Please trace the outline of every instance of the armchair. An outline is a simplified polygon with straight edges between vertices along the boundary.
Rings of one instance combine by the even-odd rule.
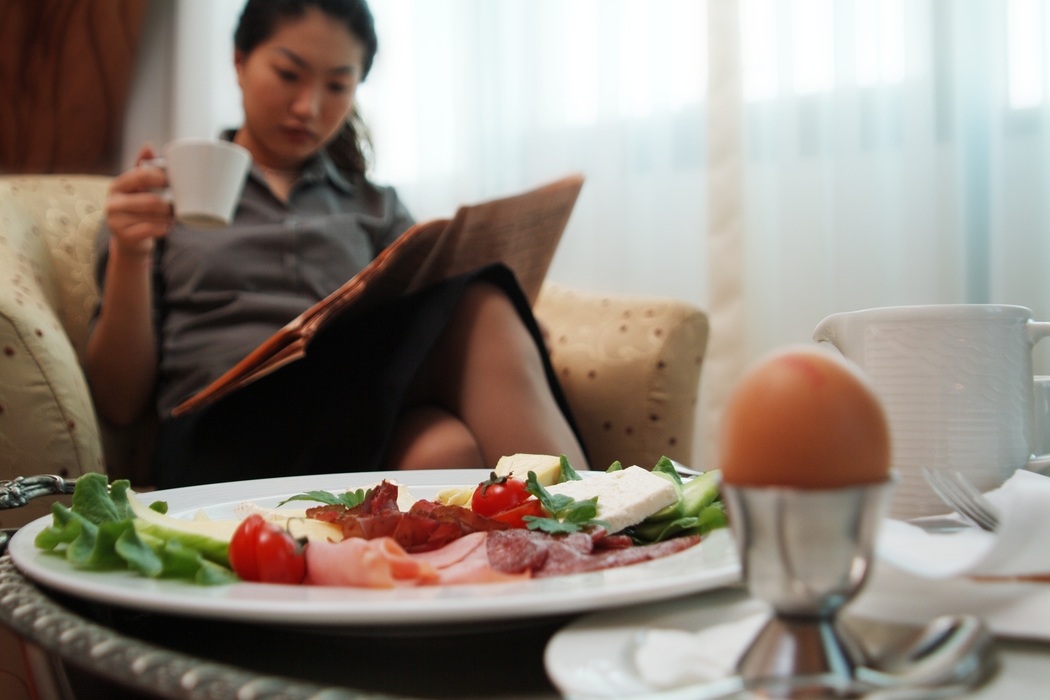
[[[84,356],[88,321],[98,294],[93,275],[93,241],[103,215],[103,204],[109,180],[103,176],[0,176],[0,480],[49,472],[72,478],[89,471],[106,471],[114,478],[130,478],[137,486],[148,484],[155,417],[145,416],[132,427],[116,429],[97,419],[80,363]],[[672,299],[592,294],[547,282],[534,310],[549,330],[553,363],[578,421],[594,467],[603,469],[614,460],[649,467],[663,454],[686,463],[690,460],[700,367],[705,350],[708,326],[703,312]],[[0,526],[12,527],[44,514],[48,505],[40,499],[21,509],[0,512]]]

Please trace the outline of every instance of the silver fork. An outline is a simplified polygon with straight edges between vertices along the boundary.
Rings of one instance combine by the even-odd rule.
[[[965,518],[984,530],[991,532],[996,531],[1000,523],[1001,515],[997,507],[993,504],[967,479],[959,472],[949,473],[943,470],[923,468],[923,476],[935,493],[949,506]]]

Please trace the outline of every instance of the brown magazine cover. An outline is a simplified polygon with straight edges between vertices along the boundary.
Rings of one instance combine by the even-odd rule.
[[[460,208],[453,219],[437,219],[412,226],[370,264],[336,291],[294,319],[211,384],[173,409],[172,416],[179,416],[209,404],[223,396],[303,356],[313,335],[332,318],[351,309],[358,313],[426,286],[489,264],[502,263],[513,271],[530,304],[534,303],[583,183],[583,177],[577,174],[520,195]]]

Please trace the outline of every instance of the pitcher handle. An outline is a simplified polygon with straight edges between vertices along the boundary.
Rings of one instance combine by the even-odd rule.
[[[1034,455],[1025,463],[1024,468],[1029,471],[1044,474],[1050,473],[1050,455],[1044,455],[1036,456]]]
[[[1033,345],[1042,339],[1050,335],[1050,322],[1028,321],[1025,325],[1025,331],[1029,344]]]

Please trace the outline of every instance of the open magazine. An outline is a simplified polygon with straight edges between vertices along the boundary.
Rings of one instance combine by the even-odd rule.
[[[175,408],[172,413],[177,416],[193,411],[303,356],[313,335],[330,320],[343,313],[358,313],[440,281],[492,263],[502,263],[513,271],[530,304],[534,303],[583,183],[583,176],[572,176],[520,195],[460,208],[452,219],[438,219],[414,225],[375,258],[373,262],[333,293],[294,319],[211,384]]]

